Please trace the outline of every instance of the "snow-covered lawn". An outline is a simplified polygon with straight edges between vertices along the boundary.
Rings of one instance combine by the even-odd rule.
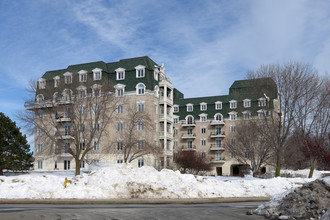
[[[36,172],[34,173],[16,176],[0,176],[0,199],[58,199],[62,198],[93,199],[105,199],[146,198],[205,198],[228,197],[257,197],[272,196],[276,194],[281,193],[293,187],[300,186],[304,183],[314,180],[320,176],[321,172],[316,171],[313,179],[303,178],[283,178],[261,179],[250,177],[241,178],[239,177],[204,177],[187,174],[182,174],[178,171],[166,170],[158,171],[151,167],[133,168],[129,164],[117,165],[101,168],[88,174],[83,174],[75,178],[72,171],[66,172],[62,171],[49,173]],[[65,176],[70,181],[66,189],[64,185]]]

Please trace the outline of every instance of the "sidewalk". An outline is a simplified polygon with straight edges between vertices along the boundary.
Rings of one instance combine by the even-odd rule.
[[[211,203],[223,203],[246,202],[258,202],[269,201],[271,197],[239,197],[235,198],[199,198],[177,199],[0,199],[0,204],[190,204]]]

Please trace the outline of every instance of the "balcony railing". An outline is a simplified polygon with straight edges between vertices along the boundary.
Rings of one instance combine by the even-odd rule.
[[[224,163],[225,162],[225,158],[214,158],[216,159],[212,159],[211,162],[214,163]]]
[[[224,121],[220,120],[222,121],[218,120],[212,120],[211,123],[211,125],[224,125]]]
[[[215,150],[214,151],[222,150],[222,151],[226,149],[223,147],[223,146],[215,144],[211,144],[210,149],[211,151]]]
[[[192,127],[196,126],[195,121],[189,121],[191,122],[186,123],[188,122],[183,122],[182,125],[184,127]]]
[[[187,139],[196,138],[195,134],[193,133],[189,134],[185,133],[187,134],[182,134],[181,138],[183,139]]]
[[[66,116],[62,117],[58,117],[56,118],[57,122],[69,122],[72,120],[68,117],[64,117]]]
[[[194,145],[183,145],[182,148],[183,151],[192,150],[196,150],[196,146]]]
[[[211,132],[210,137],[211,138],[224,138],[225,137],[225,133],[223,132]]]

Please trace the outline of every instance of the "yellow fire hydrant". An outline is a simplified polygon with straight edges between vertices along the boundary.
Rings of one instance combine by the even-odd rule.
[[[66,177],[64,183],[65,189],[67,187],[67,183],[69,183],[68,179]]]

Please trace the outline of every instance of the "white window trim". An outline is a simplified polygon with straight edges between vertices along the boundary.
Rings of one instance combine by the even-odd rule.
[[[221,110],[222,108],[222,102],[221,101],[217,101],[216,103],[215,101],[215,109],[217,110]],[[221,108],[217,108],[217,104],[220,104],[221,106]]]
[[[123,68],[118,68],[114,71],[116,71],[116,80],[124,80],[125,78],[125,69]],[[123,78],[121,79],[119,79],[119,72],[123,72]]]
[[[232,120],[237,120],[237,112],[232,111],[232,112],[227,113],[229,114],[229,120],[230,120],[234,121]],[[232,119],[231,116],[231,115],[235,115],[235,119]]]
[[[78,72],[79,76],[79,82],[86,82],[87,80],[87,71],[85,70],[81,70]],[[81,76],[84,75],[86,76],[85,80],[81,80]]]
[[[146,87],[144,83],[138,83],[135,88],[136,88],[136,95],[145,95],[146,91]],[[143,85],[144,89],[143,88],[144,92],[141,94],[139,94],[139,86],[140,86]]]
[[[237,101],[235,100],[231,100],[230,102],[229,100],[230,107],[229,105],[230,109],[236,109],[237,107]],[[232,107],[232,104],[235,104],[235,107]]]
[[[55,88],[58,87],[60,82],[59,83],[60,77],[59,76],[55,76],[53,79],[54,81],[54,86]]]
[[[193,104],[189,103],[187,105],[186,103],[187,111],[188,112],[193,112]],[[192,107],[192,110],[189,110],[189,107]]]
[[[220,113],[216,113],[214,116],[214,120],[217,121],[223,121],[223,115]],[[219,114],[221,116],[221,120],[218,120],[216,119]]]
[[[199,114],[200,120],[200,122],[207,122],[207,114],[203,113],[201,114]],[[206,120],[204,121],[201,119],[204,117],[206,117]]]
[[[40,78],[38,81],[38,85],[39,89],[45,89],[46,85],[46,80],[44,78]]]
[[[207,103],[203,102],[201,103],[200,104],[200,111],[206,111],[207,109]],[[205,109],[202,108],[205,106]]]
[[[118,91],[119,89],[123,89],[123,97],[125,94],[125,89],[126,85],[122,84],[117,84],[113,87],[116,89],[116,97],[120,97],[118,95]]]
[[[65,84],[71,84],[73,80],[72,79],[72,73],[71,72],[67,72],[63,74],[65,79]],[[71,81],[69,82],[66,80],[69,78],[66,78],[70,76],[71,77]]]
[[[136,71],[136,78],[144,78],[146,73],[145,72],[145,66],[141,65],[139,65],[135,67]],[[138,72],[139,70],[143,70],[143,76],[138,76]]]
[[[244,99],[243,102],[243,107],[246,108],[250,108],[251,106],[251,99]],[[249,105],[247,105],[245,104],[249,103]]]
[[[262,97],[263,98],[259,98],[258,101],[258,106],[261,107],[265,107],[267,105],[266,100],[266,98]],[[266,105],[261,105],[262,100],[265,104]]]
[[[102,78],[102,69],[98,68],[96,68],[92,70],[93,74],[93,79],[94,81],[99,80],[103,79]],[[100,79],[96,79],[96,74],[99,73],[100,73]]]
[[[244,115],[243,116],[243,120],[247,120],[251,119],[251,112],[249,111],[245,111],[241,113]],[[246,118],[246,115],[248,115],[248,118]]]
[[[139,110],[139,105],[142,104],[143,104],[143,111],[141,111],[142,112],[146,111],[145,110],[146,105],[145,107],[145,101],[137,101],[136,103],[137,107],[137,111],[139,112],[141,112]]]
[[[191,117],[192,117],[192,122],[194,125],[195,121],[195,120],[193,116],[191,115],[187,115],[185,118],[186,124],[188,124],[188,118]]]
[[[173,113],[178,113],[179,111],[179,105],[173,105]],[[178,111],[175,111],[176,107]]]

